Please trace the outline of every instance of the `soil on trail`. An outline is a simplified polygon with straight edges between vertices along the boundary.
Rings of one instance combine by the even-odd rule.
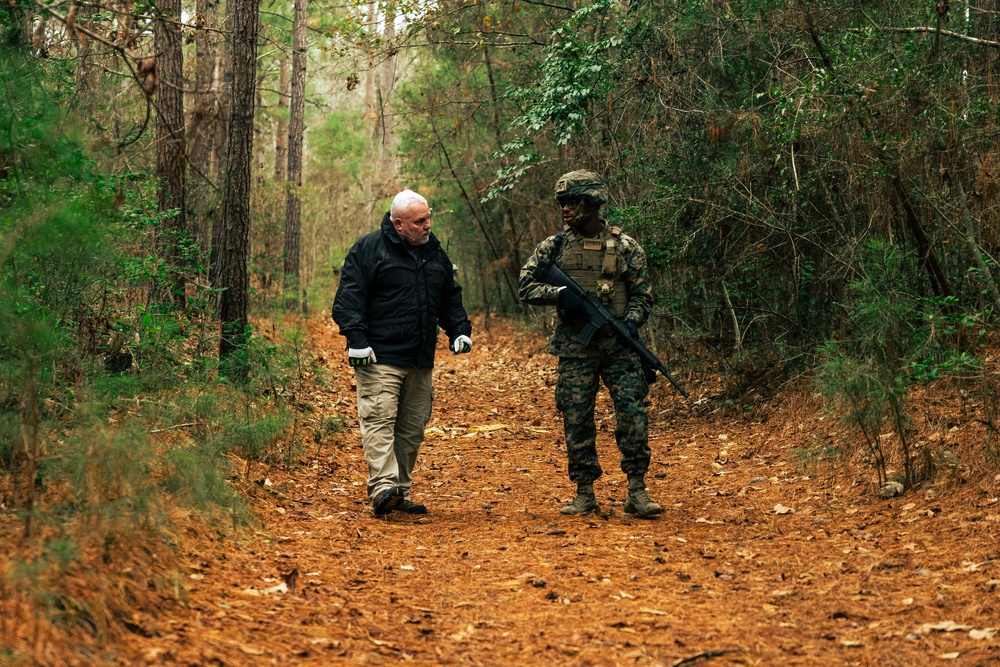
[[[365,468],[356,421],[353,375],[343,359],[343,341],[331,322],[308,322],[315,350],[321,350],[333,380],[311,396],[309,418],[317,422],[338,413],[346,418],[346,430],[311,444],[299,468],[270,470],[253,503],[264,527],[240,539],[200,537],[180,558],[189,578],[184,603],[142,620],[148,636],[128,640],[137,664],[199,665],[455,664],[460,665],[919,665],[951,659],[961,665],[1000,663],[997,593],[998,525],[995,492],[944,482],[884,502],[873,495],[870,478],[853,482],[840,474],[796,460],[792,452],[831,427],[804,401],[772,407],[766,424],[712,413],[692,382],[692,401],[683,401],[665,381],[655,385],[650,397],[651,464],[649,494],[667,509],[656,520],[638,520],[622,513],[626,487],[613,437],[614,418],[605,390],[598,399],[599,449],[605,474],[595,485],[603,514],[565,518],[558,510],[576,491],[567,478],[561,423],[552,401],[556,365],[540,335],[515,331],[502,321],[475,330],[473,354],[456,356],[439,349],[434,411],[415,472],[412,498],[430,508],[423,518],[393,512],[386,521],[373,517],[365,493]]]

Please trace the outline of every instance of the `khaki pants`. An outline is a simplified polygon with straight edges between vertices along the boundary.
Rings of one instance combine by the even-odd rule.
[[[357,403],[364,452],[368,467],[367,493],[369,498],[390,487],[399,486],[408,498],[413,469],[424,434],[424,429],[430,417],[433,399],[432,368],[402,368],[380,364],[356,367]]]

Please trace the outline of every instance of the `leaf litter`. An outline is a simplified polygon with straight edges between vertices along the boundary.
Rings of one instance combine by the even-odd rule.
[[[740,665],[761,664],[921,664],[938,659],[986,662],[996,653],[997,522],[984,518],[981,494],[972,485],[936,486],[931,501],[915,491],[884,500],[864,467],[796,469],[795,453],[808,445],[820,412],[808,388],[785,394],[750,417],[727,414],[712,404],[722,385],[708,374],[682,377],[697,399],[685,404],[665,382],[654,384],[649,398],[652,463],[646,486],[666,512],[655,520],[634,519],[622,511],[627,483],[617,464],[613,409],[605,391],[597,399],[598,445],[604,476],[594,485],[602,514],[567,518],[558,511],[575,490],[568,479],[561,421],[552,401],[556,366],[541,337],[493,318],[488,330],[478,320],[472,354],[453,357],[442,344],[435,373],[435,407],[415,473],[412,498],[429,506],[429,515],[373,518],[364,490],[366,472],[357,429],[351,371],[340,357],[343,341],[330,321],[306,321],[312,348],[324,354],[327,382],[309,389],[313,405],[301,415],[301,454],[295,465],[273,464],[251,502],[262,523],[260,534],[223,535],[204,530],[182,538],[178,546],[212,575],[186,581],[181,596],[161,599],[155,609],[136,612],[136,624],[149,630],[110,640],[125,664],[303,665],[412,663],[519,667],[526,664]],[[335,416],[347,427],[313,442],[311,423]],[[285,573],[308,572],[298,583]],[[985,492],[998,496],[997,479]]]

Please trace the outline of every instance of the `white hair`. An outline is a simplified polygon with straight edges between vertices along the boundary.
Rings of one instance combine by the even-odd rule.
[[[427,200],[421,195],[409,189],[405,189],[397,194],[393,199],[390,212],[391,219],[395,220],[400,214],[408,209],[414,204],[419,203],[429,207]]]

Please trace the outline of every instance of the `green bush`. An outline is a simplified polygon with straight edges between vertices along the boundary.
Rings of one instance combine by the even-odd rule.
[[[250,515],[243,500],[227,479],[229,467],[228,460],[221,456],[213,447],[195,444],[190,446],[174,449],[165,454],[164,459],[168,472],[162,483],[162,487],[177,501],[210,516],[222,509],[232,517],[234,523],[243,524],[248,522]]]
[[[917,379],[911,371],[919,360],[924,371],[944,357],[943,336],[935,331],[935,322],[946,315],[937,302],[917,297],[922,286],[912,284],[917,258],[889,242],[871,240],[861,250],[858,275],[848,286],[843,307],[847,315],[847,326],[842,339],[828,342],[819,349],[821,360],[818,370],[818,386],[828,405],[860,440],[866,458],[876,471],[880,487],[889,481],[889,470],[894,462],[902,466],[901,482],[908,489],[915,481],[913,450],[913,422],[909,414],[908,397],[911,386]],[[897,443],[888,449],[886,442]]]

